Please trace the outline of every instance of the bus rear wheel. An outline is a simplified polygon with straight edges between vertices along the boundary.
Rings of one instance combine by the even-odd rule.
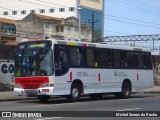
[[[71,92],[69,97],[68,95],[68,100],[71,102],[78,102],[80,98],[80,88],[77,84],[73,84],[71,88]]]
[[[40,102],[48,102],[48,101],[50,97],[51,96],[42,95],[44,96],[40,96],[36,97],[38,98]]]
[[[118,93],[115,93],[115,95],[117,98],[128,99],[130,97],[131,91],[131,86],[129,82],[124,82],[122,85],[122,92]]]

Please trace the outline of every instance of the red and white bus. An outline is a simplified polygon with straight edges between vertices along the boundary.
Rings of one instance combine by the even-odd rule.
[[[50,39],[45,40],[26,40],[18,44],[16,48],[15,67],[15,71],[14,76],[15,86],[14,91],[16,95],[36,96],[39,100],[43,101],[47,101],[50,97],[55,95],[66,96],[70,101],[75,102],[79,100],[81,94],[89,94],[93,98],[98,98],[102,97],[106,93],[114,93],[116,97],[125,98],[129,98],[132,91],[136,91],[141,90],[147,88],[153,87],[153,73],[151,59],[151,53],[149,49],[123,46],[119,46],[96,43],[91,43],[75,41],[56,40]]]

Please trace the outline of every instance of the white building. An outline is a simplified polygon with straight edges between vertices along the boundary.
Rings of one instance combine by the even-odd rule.
[[[92,28],[93,34],[93,39],[95,40],[103,37],[104,23],[104,16],[103,18],[104,12],[104,0],[52,0],[54,1],[50,0],[0,0],[1,5],[0,8],[0,17],[5,18],[17,20],[21,20],[29,14],[32,13],[40,14],[44,15],[49,16],[60,18],[64,18],[73,17],[78,18],[79,12],[78,10],[78,6],[81,6],[80,13],[81,23],[86,25]],[[95,21],[97,21],[93,24],[95,25],[91,24]]]

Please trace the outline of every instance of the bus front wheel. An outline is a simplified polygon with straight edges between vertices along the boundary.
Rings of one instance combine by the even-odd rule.
[[[77,84],[73,84],[71,88],[71,92],[69,97],[68,95],[68,100],[71,102],[75,102],[79,101],[80,97],[80,88]]]
[[[131,91],[131,86],[129,82],[124,82],[122,85],[122,92],[118,93],[115,93],[115,96],[118,98],[126,99],[130,97]]]

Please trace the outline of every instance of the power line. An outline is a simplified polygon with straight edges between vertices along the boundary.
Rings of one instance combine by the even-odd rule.
[[[106,18],[106,19],[113,20],[113,21],[119,21],[119,22],[128,23],[128,24],[135,24],[135,25],[145,26],[145,27],[152,27],[153,28],[159,29],[158,27],[150,26],[150,25],[137,24],[137,23],[133,23],[133,22],[127,22],[122,20],[117,20],[117,19],[109,19],[109,18]],[[154,24],[155,23],[145,22],[145,21],[133,20],[134,19],[122,18],[122,17],[117,17],[117,16],[114,16],[114,17],[116,17],[116,18],[120,18],[120,19],[132,20],[132,21],[143,22],[148,24]],[[32,4],[36,4],[37,3],[27,2]],[[41,4],[37,4],[37,5],[45,6]],[[104,14],[104,16],[109,16]],[[23,0],[19,0],[19,1],[23,1]],[[36,1],[40,1],[40,0],[36,0]],[[46,3],[49,3],[49,2],[46,2]],[[50,4],[53,4],[53,3],[50,3]],[[62,5],[59,5],[59,6],[62,6]],[[47,7],[50,7],[50,6],[47,6]],[[110,15],[111,18],[111,15]],[[85,17],[88,18],[88,17]],[[26,2],[26,1],[25,1]],[[42,2],[42,1],[41,2]],[[57,4],[56,4],[57,5]],[[3,7],[4,8],[4,7]],[[11,10],[11,9],[10,9]],[[77,13],[77,12],[76,13]],[[112,17],[113,17],[113,16]],[[104,17],[105,18],[105,17]],[[158,25],[158,24],[157,25]]]
[[[109,18],[106,19],[111,20],[125,23],[137,25],[147,27],[155,28],[156,29],[160,29],[160,27],[156,27],[148,25],[141,24],[132,22],[129,22],[122,20],[115,19]]]
[[[117,18],[129,20],[134,21],[141,22],[149,24],[160,25],[160,24],[157,24],[149,22],[142,21],[133,19],[125,18],[120,17],[116,16],[106,15],[104,13],[104,16],[114,17]],[[48,6],[40,4],[35,3],[22,0],[18,0],[18,1],[27,2],[27,3],[39,5],[47,7],[51,7],[52,6]],[[57,5],[59,4],[54,4],[49,2],[45,2],[40,0],[35,0],[37,1],[44,2],[42,3],[47,3],[55,5]],[[149,25],[143,25],[144,26],[153,27],[151,28],[156,28],[158,27],[154,27]],[[137,24],[136,22],[136,25],[141,25],[143,24]],[[135,23],[127,22],[133,24]],[[112,20],[114,19],[110,19],[108,20]],[[62,6],[62,5],[58,5],[60,6]],[[67,6],[65,6],[65,7],[69,7]],[[122,19],[121,22],[123,22]],[[7,9],[6,7],[5,9]],[[10,8],[9,10],[11,10]],[[76,11],[75,13],[77,13]],[[88,18],[87,16],[86,18]],[[4,8],[4,7],[3,6],[3,8]],[[108,19],[108,18],[107,17],[107,19]],[[115,22],[115,19],[114,20]],[[119,21],[120,21],[120,20],[119,19]],[[64,7],[64,6],[63,6],[63,7]]]
[[[160,12],[156,12],[151,10],[145,9],[143,9],[139,7],[128,4],[119,2],[113,0],[108,2],[110,3],[121,6],[126,6],[124,7],[129,8],[137,11],[144,12],[145,12],[156,15],[160,15]]]
[[[155,9],[159,11],[159,8],[155,7],[152,6],[147,4],[148,5],[144,4],[143,3],[143,7],[146,7]],[[124,2],[129,2],[135,4],[140,4],[136,2],[135,1],[135,0],[134,1],[133,3],[133,0],[128,0]],[[148,3],[151,4],[151,1]],[[146,0],[144,1],[147,2]],[[157,0],[157,2],[158,2],[158,1]],[[160,2],[160,1],[159,0],[159,2]]]
[[[160,24],[156,23],[153,23],[139,20],[135,19],[133,19],[122,17],[110,15],[106,14],[105,16],[107,16],[117,18],[124,19],[128,20],[133,21],[144,23],[155,25],[160,25]]]

